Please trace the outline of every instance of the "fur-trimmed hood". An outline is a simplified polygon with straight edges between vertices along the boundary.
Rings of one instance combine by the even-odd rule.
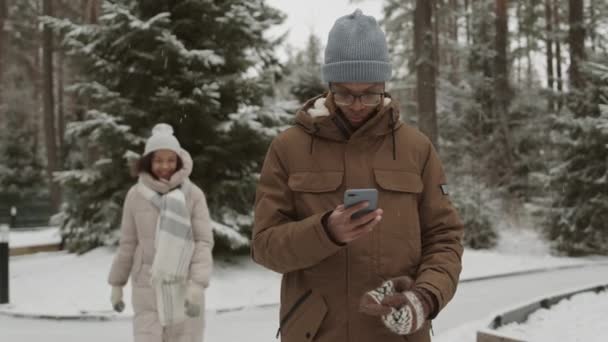
[[[343,141],[356,137],[371,135],[386,135],[399,128],[401,124],[399,117],[398,103],[391,98],[387,93],[383,103],[375,114],[362,126],[355,130],[339,112],[338,107],[334,104],[332,93],[325,93],[309,100],[304,105],[296,114],[296,124],[310,134],[320,137],[332,140]]]
[[[154,178],[154,177],[146,172],[139,173],[139,180],[143,182],[148,187],[155,191],[163,194],[168,192],[178,186],[189,182],[189,176],[191,175],[193,167],[193,161],[189,153],[186,150],[182,149],[178,155],[182,161],[183,167],[172,175],[171,179],[167,181]]]

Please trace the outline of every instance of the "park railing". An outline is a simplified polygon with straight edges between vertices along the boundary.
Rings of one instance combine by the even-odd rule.
[[[553,295],[548,297],[535,300],[529,303],[507,311],[503,313],[495,315],[486,328],[482,329],[477,332],[477,342],[527,342],[529,341],[511,337],[501,333],[497,329],[504,325],[512,323],[522,323],[526,322],[530,314],[540,309],[548,309],[564,299],[568,299],[573,296],[581,293],[590,292],[595,292],[597,293],[608,290],[608,284],[601,284]]]

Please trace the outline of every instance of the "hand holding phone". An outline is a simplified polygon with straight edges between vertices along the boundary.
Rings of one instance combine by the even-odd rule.
[[[328,218],[326,226],[327,231],[333,240],[339,243],[347,243],[357,239],[366,234],[372,231],[375,226],[381,221],[383,212],[382,209],[376,209],[378,201],[377,198],[377,191],[374,189],[353,189],[345,191],[345,203],[336,207]]]
[[[364,189],[349,189],[345,192],[344,197],[344,204],[345,208],[349,208],[358,203],[367,202],[368,206],[354,213],[352,216],[353,219],[359,218],[363,216],[368,213],[372,212],[377,209],[378,195],[378,190],[371,188],[366,188]]]

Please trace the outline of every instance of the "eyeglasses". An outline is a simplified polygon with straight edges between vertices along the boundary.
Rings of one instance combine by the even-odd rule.
[[[331,90],[333,94],[335,103],[342,106],[349,106],[353,104],[357,98],[360,99],[361,103],[365,106],[372,107],[376,106],[380,104],[385,94],[384,92],[380,93],[366,93],[359,95],[355,95],[345,92],[336,92]]]

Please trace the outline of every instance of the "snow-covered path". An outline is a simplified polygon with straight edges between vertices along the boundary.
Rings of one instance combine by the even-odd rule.
[[[448,335],[447,331],[467,323],[484,319],[497,311],[501,311],[530,301],[539,297],[552,295],[556,293],[570,290],[574,288],[582,288],[600,283],[608,283],[608,264],[592,266],[583,266],[579,268],[554,271],[466,283],[461,284],[454,299],[433,323],[435,334],[439,337],[438,341],[447,342],[458,342],[456,338]]]
[[[447,342],[458,340],[448,330],[469,322],[479,320],[498,310],[542,296],[569,289],[608,281],[608,264],[591,266],[488,280],[464,283],[460,287],[456,296],[452,302],[434,323],[435,341]],[[0,340],[8,342],[31,342],[35,341],[52,342],[75,342],[129,341],[131,337],[131,325],[129,320],[120,320],[105,322],[59,321],[21,319],[0,316]],[[222,313],[208,312],[206,342],[219,342],[240,340],[246,337],[248,341],[259,342],[273,341],[276,332],[277,306],[269,306]]]

